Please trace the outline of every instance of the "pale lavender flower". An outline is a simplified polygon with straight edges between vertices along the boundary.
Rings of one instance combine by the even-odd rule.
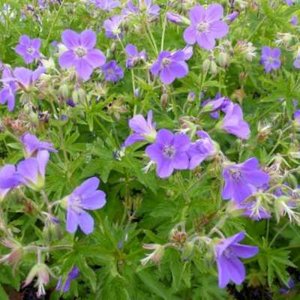
[[[263,47],[262,48],[262,53],[260,63],[263,64],[266,73],[268,73],[272,71],[272,70],[276,70],[280,68],[281,64],[280,56],[281,54],[281,50],[278,48],[272,48],[265,46]]]
[[[4,165],[0,170],[0,188],[3,194],[5,194],[11,189],[17,187],[20,183],[20,181],[18,175],[16,171],[16,167],[14,165],[8,164],[6,165]]]
[[[36,157],[31,157],[24,160],[20,162],[17,166],[17,170],[18,178],[22,184],[23,184],[34,190],[39,190],[44,187],[46,168],[49,158],[49,152],[45,150],[38,152]]]
[[[185,20],[184,17],[174,12],[167,12],[166,15],[167,20],[173,23],[178,24],[185,24]]]
[[[216,155],[217,151],[216,147],[213,141],[208,134],[204,131],[198,131],[197,134],[199,138],[196,142],[192,143],[191,144],[188,153],[190,160],[189,168],[192,169],[196,168],[199,165],[206,159],[215,155]]]
[[[155,123],[153,123],[153,114],[151,110],[150,110],[147,115],[147,120],[142,116],[144,115],[136,115],[131,119],[129,121],[129,126],[133,131],[133,133],[129,136],[127,138],[124,143],[124,147],[127,147],[137,142],[141,141],[150,140],[154,141],[156,136]]]
[[[219,288],[225,288],[227,284],[231,281],[238,285],[242,283],[245,279],[245,268],[243,264],[239,258],[250,258],[256,255],[259,251],[258,247],[254,246],[244,245],[238,243],[245,238],[245,233],[241,232],[225,239],[222,239],[215,247],[215,257],[217,264],[219,279]]]
[[[155,18],[159,16],[160,8],[158,5],[154,4],[152,4],[152,0],[138,0],[138,5],[134,5],[134,4],[131,0],[129,1],[128,1],[126,6],[124,10],[123,8],[122,14],[126,16],[132,14],[134,15],[139,14],[143,14],[147,15],[152,18]]]
[[[36,155],[38,151],[42,150],[46,150],[50,152],[56,152],[58,151],[54,149],[53,144],[48,142],[42,141],[39,140],[36,136],[29,133],[26,133],[22,135],[21,140],[25,150],[25,152],[28,157]]]
[[[300,110],[296,110],[294,113],[294,120],[298,123],[296,124],[300,125]]]
[[[185,47],[180,51],[183,51],[184,55],[184,59],[187,60],[189,60],[193,55],[193,47],[191,46],[187,46]]]
[[[175,52],[163,51],[159,54],[158,58],[153,64],[150,70],[153,75],[160,77],[161,81],[165,84],[170,84],[177,78],[181,78],[185,77],[188,73],[188,66],[185,61],[186,59],[186,53],[181,50]]]
[[[66,197],[67,201],[67,215],[66,228],[68,232],[73,233],[77,230],[78,226],[85,234],[89,234],[93,232],[94,226],[94,221],[90,214],[87,213],[86,210],[94,210],[102,208],[106,203],[106,196],[104,192],[100,190],[97,190],[100,182],[98,178],[94,177],[86,180],[78,187],[72,192],[72,194]]]
[[[230,23],[231,23],[239,16],[239,12],[237,11],[235,11],[225,17],[225,20],[229,22]]]
[[[124,73],[122,68],[119,66],[115,60],[112,60],[103,65],[101,69],[104,75],[106,81],[116,82],[120,80],[124,77]]]
[[[68,292],[70,288],[71,284],[72,281],[76,279],[79,276],[80,272],[79,270],[75,265],[68,274],[66,279],[64,283],[63,284],[62,277],[59,278],[56,288],[56,290],[64,293]]]
[[[192,45],[197,42],[200,47],[205,49],[210,50],[214,48],[216,43],[216,39],[219,39],[227,35],[228,31],[228,26],[225,22],[220,20],[223,16],[223,7],[219,4],[211,4],[205,9],[202,5],[197,5],[191,9],[189,14],[191,23],[189,27],[184,31],[184,38],[185,42]]]
[[[11,69],[10,69],[6,67],[3,69],[1,81],[3,85],[1,90],[0,91],[0,104],[7,104],[8,110],[12,112],[15,106],[15,94],[17,89],[17,85],[15,82]]]
[[[31,39],[26,35],[22,35],[19,40],[19,44],[17,45],[15,49],[16,53],[20,55],[23,59],[26,64],[32,63],[36,60],[41,57],[40,51],[41,43],[41,39],[37,38]]]
[[[203,105],[203,111],[206,112],[210,112],[210,116],[215,119],[219,119],[220,115],[220,111],[225,112],[226,112],[227,107],[232,103],[229,98],[225,97],[224,97],[219,93],[218,93],[213,100],[209,99],[204,101],[202,105]]]
[[[96,6],[98,8],[105,11],[109,12],[114,9],[120,6],[121,5],[120,1],[116,0],[90,0],[90,2]]]
[[[103,53],[99,50],[94,48],[96,44],[96,34],[91,30],[86,30],[80,33],[67,29],[62,34],[62,43],[66,46],[68,50],[63,53],[59,58],[59,63],[62,68],[68,69],[74,67],[79,77],[85,81],[89,79],[94,69],[103,65],[106,59]]]
[[[19,88],[24,90],[28,90],[40,77],[45,71],[45,68],[43,67],[38,67],[36,70],[32,71],[32,70],[21,67],[19,68],[15,68],[13,71],[13,77]]]
[[[291,17],[290,22],[293,26],[297,26],[298,24],[298,17],[294,15],[294,16]]]
[[[190,140],[188,136],[184,134],[174,134],[168,130],[162,128],[157,134],[155,142],[151,145],[146,148],[146,153],[150,158],[150,159],[156,163],[157,167],[157,175],[162,178],[167,178],[172,174],[174,170],[181,170],[189,168],[189,157],[187,152],[190,146]]]
[[[294,4],[294,0],[285,0],[285,2],[288,6],[292,6]]]
[[[140,52],[138,50],[136,46],[131,44],[128,44],[125,49],[127,59],[126,60],[126,67],[128,68],[132,68],[136,65],[141,61],[146,61],[147,57],[146,53],[144,50]]]
[[[240,203],[250,196],[254,194],[259,188],[269,183],[269,175],[260,169],[258,160],[255,158],[251,158],[240,164],[234,164],[226,166],[223,171],[222,175],[225,182],[222,194],[223,199],[230,199],[239,203]]]
[[[248,139],[250,135],[250,131],[249,124],[243,120],[243,113],[241,108],[238,104],[230,103],[231,104],[227,105],[224,119],[221,122],[221,128],[227,132],[231,134],[236,136],[241,139]]]
[[[300,55],[298,56],[297,56],[293,63],[293,65],[296,69],[300,69]]]
[[[104,21],[103,26],[105,30],[105,33],[106,37],[113,39],[118,39],[122,38],[123,35],[122,30],[122,24],[124,20],[124,17],[120,15],[114,15],[116,16],[112,16],[111,18]]]

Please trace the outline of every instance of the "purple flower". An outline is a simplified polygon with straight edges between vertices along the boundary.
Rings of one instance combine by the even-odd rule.
[[[159,15],[160,9],[161,8],[157,5],[153,5],[152,2],[152,0],[138,0],[138,6],[134,5],[132,1],[131,0],[127,2],[127,5],[125,9],[123,9],[122,14],[125,16],[132,14],[136,15],[137,14],[144,14],[149,16],[153,18],[155,18]]]
[[[85,81],[89,79],[94,69],[103,65],[106,59],[103,53],[99,50],[94,48],[96,44],[96,34],[91,30],[86,30],[80,33],[67,29],[62,34],[62,41],[64,45],[68,48],[59,58],[59,63],[62,68],[68,69],[74,67],[79,77]]]
[[[90,2],[96,6],[96,7],[100,9],[108,12],[114,9],[115,8],[119,7],[121,5],[120,1],[116,0],[90,0]]]
[[[300,110],[298,110],[294,112],[294,119],[299,126],[300,124]]]
[[[230,103],[230,104],[226,106],[226,109],[225,116],[221,123],[221,128],[227,132],[236,136],[241,139],[248,139],[250,134],[250,129],[248,123],[243,120],[243,113],[241,108],[238,104]]]
[[[300,69],[300,55],[298,55],[295,60],[294,59],[293,65],[296,69]]]
[[[63,285],[63,282],[61,277],[60,277],[57,284],[56,289],[58,291],[63,292],[65,293],[69,291],[71,283],[74,280],[78,277],[80,273],[79,269],[75,266],[74,266],[68,274],[66,280]]]
[[[35,81],[37,81],[40,77],[45,71],[45,68],[43,67],[38,67],[36,70],[32,71],[32,70],[21,67],[19,68],[15,68],[13,72],[14,79],[15,81],[21,89],[26,90],[27,90],[33,85]]]
[[[127,68],[132,68],[141,61],[146,61],[147,57],[146,52],[144,51],[139,52],[136,46],[132,45],[133,44],[128,44],[125,49],[126,55],[127,56],[126,65]]]
[[[298,22],[298,17],[294,15],[294,16],[291,17],[290,22],[293,26],[297,26]]]
[[[172,12],[167,12],[166,15],[167,20],[173,23],[178,24],[185,24],[185,18],[182,16],[176,13]]]
[[[122,30],[121,26],[124,19],[124,17],[120,15],[114,15],[116,16],[112,16],[111,18],[104,21],[103,26],[105,30],[105,33],[106,37],[113,39],[118,39],[122,38]]]
[[[216,39],[219,39],[227,35],[228,31],[228,25],[224,22],[220,20],[223,16],[223,7],[219,4],[211,4],[205,9],[202,5],[197,5],[191,9],[189,14],[191,22],[190,26],[184,31],[184,38],[185,42],[192,45],[197,42],[199,46],[207,50],[210,50],[214,48],[216,43]]]
[[[212,118],[217,119],[218,119],[220,115],[219,111],[226,112],[228,106],[232,103],[229,98],[225,97],[222,97],[221,94],[217,94],[214,100],[210,100],[210,99],[203,102],[203,111],[206,112],[211,112],[210,115]]]
[[[190,145],[188,152],[190,159],[189,169],[193,169],[195,168],[199,165],[206,159],[215,155],[217,151],[215,145],[213,141],[208,134],[204,131],[198,131],[197,134],[200,139]]]
[[[106,81],[116,82],[120,80],[124,77],[124,73],[122,68],[119,66],[115,60],[111,60],[102,66],[101,70],[103,71],[104,75]]]
[[[146,148],[146,152],[149,157],[153,161],[157,164],[157,174],[160,178],[164,178],[168,177],[172,174],[174,170],[179,170],[188,169],[189,165],[189,157],[187,152],[190,146],[190,140],[188,136],[184,134],[174,134],[168,130],[162,129],[157,133],[156,142]]]
[[[281,65],[280,54],[281,56],[281,50],[278,48],[272,48],[265,46],[263,47],[262,48],[262,53],[260,63],[263,64],[266,73],[267,72],[268,73],[272,71],[273,70],[277,70]]]
[[[254,194],[258,189],[269,182],[269,175],[260,169],[259,163],[256,158],[250,158],[242,163],[229,165],[224,168],[222,174],[225,182],[222,193],[222,197],[225,199],[231,199],[235,202],[240,203],[250,196]]]
[[[7,190],[7,193],[10,189],[14,188],[20,184],[20,181],[16,171],[16,167],[14,165],[8,164],[7,164],[0,169],[0,188],[3,193],[6,193],[3,191]]]
[[[124,143],[124,147],[127,147],[139,141],[151,140],[154,141],[156,136],[155,123],[152,122],[153,114],[151,110],[150,110],[147,115],[147,120],[142,116],[144,115],[136,115],[131,119],[129,121],[129,127],[135,132],[128,136]]]
[[[188,73],[188,66],[185,61],[186,59],[186,55],[184,51],[180,50],[172,53],[168,51],[162,51],[159,55],[158,59],[154,62],[150,70],[152,74],[156,76],[160,76],[161,81],[165,84],[170,84],[177,78],[181,78],[185,77]]]
[[[185,56],[184,58],[185,60],[189,60],[193,55],[193,47],[191,46],[187,46],[183,48],[182,51],[183,51]]]
[[[26,155],[30,157],[30,156],[34,156],[38,151],[42,150],[46,150],[52,152],[56,152],[58,151],[54,149],[53,144],[48,142],[40,141],[36,136],[29,133],[25,133],[21,138],[21,141],[24,146]]]
[[[20,182],[32,189],[38,191],[44,187],[45,176],[46,168],[49,158],[49,152],[44,150],[38,152],[36,157],[31,157],[24,160],[20,162],[17,166],[17,172]]]
[[[78,226],[85,234],[89,234],[93,232],[94,226],[94,221],[92,217],[84,210],[94,210],[102,208],[106,202],[106,196],[104,192],[100,190],[97,190],[100,182],[98,178],[94,177],[86,180],[78,187],[73,191],[71,195],[67,196],[67,215],[66,228],[68,232],[73,233],[77,230]]]
[[[236,284],[240,284],[244,281],[245,277],[245,268],[243,264],[239,258],[250,258],[254,256],[258,253],[258,247],[254,246],[244,245],[238,243],[245,238],[245,234],[242,232],[239,233],[226,239],[222,239],[215,247],[215,256],[217,264],[219,280],[219,288],[225,288],[228,283],[232,281]]]
[[[237,11],[235,11],[225,17],[225,21],[226,20],[230,23],[231,23],[239,16],[239,12]]]
[[[4,68],[2,75],[1,81],[3,85],[2,89],[0,91],[0,103],[3,104],[7,104],[8,108],[9,111],[13,111],[13,110],[15,106],[15,95],[17,88],[17,86],[14,80],[12,72],[9,68]]]
[[[288,6],[292,6],[294,4],[294,0],[285,0],[285,2]]]
[[[40,57],[40,55],[41,39],[37,38],[33,39],[31,39],[26,35],[22,35],[19,40],[19,44],[17,45],[15,49],[16,53],[20,55],[24,60],[26,64],[32,63],[34,61]]]

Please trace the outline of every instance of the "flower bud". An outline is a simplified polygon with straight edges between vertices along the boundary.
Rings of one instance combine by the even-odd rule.
[[[211,62],[210,59],[205,59],[202,65],[202,69],[204,73],[208,73],[209,69],[210,71],[210,66]]]
[[[147,255],[144,259],[141,260],[141,264],[144,265],[151,261],[157,264],[160,262],[164,254],[164,248],[166,248],[162,245],[156,244],[144,244],[143,248],[149,250],[154,250],[152,253],[148,254]]]
[[[75,102],[76,103],[81,103],[85,102],[86,98],[86,93],[84,89],[80,88],[76,89],[75,89],[72,94],[72,98]]]
[[[228,23],[232,23],[239,15],[239,12],[237,11],[235,11],[225,17],[225,19]]]
[[[168,94],[164,93],[163,93],[160,100],[163,110],[164,109],[167,107],[168,101]]]
[[[190,20],[185,17],[173,12],[167,12],[166,16],[168,21],[169,21],[173,23],[183,25],[183,24],[188,25],[190,24]]]
[[[187,99],[188,102],[194,102],[196,96],[194,92],[189,92]]]
[[[55,69],[55,65],[54,61],[52,57],[48,58],[50,59],[41,59],[42,65],[46,68],[47,72],[49,70]]]
[[[46,294],[44,286],[48,284],[50,279],[50,272],[48,266],[43,263],[38,263],[32,268],[27,276],[26,281],[25,279],[24,287],[28,286],[33,280],[36,276],[37,277],[36,284],[35,284],[38,288],[37,296],[39,297]]]
[[[64,98],[67,99],[69,97],[70,93],[69,86],[67,84],[63,84],[59,87],[58,91],[59,95],[60,95]]]
[[[223,51],[221,51],[218,56],[217,59],[218,62],[221,67],[225,68],[229,66],[230,60],[229,54]]]
[[[218,70],[216,62],[212,60],[211,63],[210,68],[210,72],[212,75],[216,75],[218,72]]]
[[[193,254],[195,245],[193,244],[195,243],[190,242],[186,242],[184,245],[183,249],[182,250],[182,259],[184,260],[188,260]]]
[[[3,246],[8,248],[11,249],[11,252],[5,255],[0,258],[0,263],[7,263],[13,266],[14,270],[15,269],[21,260],[23,256],[23,252],[24,253],[22,245],[17,242],[13,240],[7,239],[5,239],[1,241],[1,243]]]

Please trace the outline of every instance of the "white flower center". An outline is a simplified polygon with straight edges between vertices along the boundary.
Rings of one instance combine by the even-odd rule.
[[[163,58],[162,60],[162,64],[164,67],[169,65],[171,62],[172,61],[168,58]]]
[[[200,32],[207,32],[209,27],[209,23],[205,22],[200,22],[197,26],[197,30]]]
[[[166,146],[164,146],[163,151],[163,155],[168,158],[173,158],[175,155],[176,151],[174,147],[175,146],[168,145]]]
[[[82,57],[84,57],[87,53],[86,49],[84,47],[80,46],[76,48],[75,51],[76,55],[81,58]]]
[[[32,47],[28,47],[30,48],[27,48],[26,52],[31,55],[32,54],[34,53],[34,49]]]
[[[240,180],[242,176],[241,171],[237,169],[230,169],[230,173],[232,178],[236,181],[240,181]]]

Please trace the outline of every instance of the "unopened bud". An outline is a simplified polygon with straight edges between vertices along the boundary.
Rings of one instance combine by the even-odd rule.
[[[221,67],[225,68],[229,66],[230,60],[229,54],[223,51],[221,51],[218,56],[217,59],[218,63]]]
[[[64,98],[67,99],[69,97],[70,93],[69,86],[67,84],[63,84],[59,87],[58,91],[59,95],[60,95]]]
[[[75,89],[72,94],[72,98],[75,102],[76,103],[81,103],[85,102],[86,98],[86,93],[84,89],[80,88],[76,89]]]

